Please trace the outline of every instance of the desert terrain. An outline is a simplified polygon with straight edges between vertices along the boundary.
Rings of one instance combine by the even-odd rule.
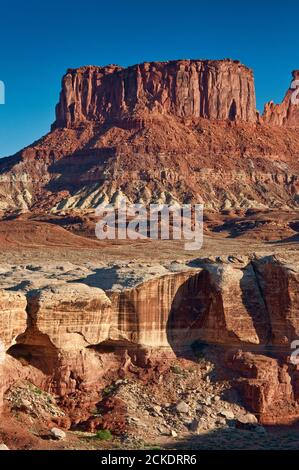
[[[126,68],[114,66],[69,68],[63,79],[55,120],[49,133],[13,156],[0,160],[0,410],[0,444],[11,449],[243,449],[298,449],[299,391],[299,367],[292,362],[293,342],[299,339],[299,218],[298,199],[299,111],[291,100],[291,87],[281,104],[267,103],[262,116],[256,109],[253,71],[239,62],[228,59],[219,61],[189,60],[145,63]],[[94,231],[98,221],[96,209],[101,203],[116,205],[121,198],[147,207],[153,203],[172,205],[203,204],[203,247],[187,251],[183,239],[98,240]]]

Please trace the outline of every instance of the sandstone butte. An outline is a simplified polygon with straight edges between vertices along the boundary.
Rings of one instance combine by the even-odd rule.
[[[254,79],[252,71],[238,62],[226,59],[220,61],[198,60],[184,60],[159,63],[149,63],[123,68],[114,65],[103,67],[89,66],[68,70],[62,81],[62,88],[51,132],[15,155],[0,161],[0,211],[35,211],[90,210],[103,201],[115,201],[123,193],[131,201],[147,204],[151,202],[204,202],[206,210],[287,209],[296,208],[298,203],[298,106],[292,104],[291,97],[294,90],[289,89],[281,105],[266,104],[264,114],[260,116],[256,110]],[[293,77],[297,77],[299,72],[293,72]]]
[[[89,66],[68,70],[62,81],[62,89],[51,132],[15,155],[0,160],[0,208],[4,216],[17,212],[67,214],[91,210],[103,201],[115,202],[122,193],[135,202],[203,202],[209,211],[261,209],[285,210],[296,209],[298,204],[299,109],[291,101],[292,89],[288,90],[282,104],[267,103],[261,116],[256,109],[253,72],[238,62],[227,59],[222,61],[183,60],[160,63],[146,63],[126,68],[113,65],[102,67]],[[1,404],[6,391],[17,381],[27,380],[61,397],[98,387],[108,371],[125,371],[131,363],[147,369],[165,357],[186,355],[196,340],[222,347],[219,357],[225,371],[234,374],[234,384],[241,392],[247,407],[264,423],[290,423],[299,418],[299,394],[298,367],[289,365],[290,344],[299,335],[299,265],[296,256],[287,260],[276,256],[255,256],[244,259],[197,259],[175,271],[163,266],[156,275],[141,276],[129,285],[120,283],[132,274],[122,274],[116,266],[98,276],[96,285],[89,285],[88,278],[69,282],[24,283],[13,274],[9,285],[3,284],[0,299],[0,338],[7,353],[0,366],[1,382]],[[119,287],[109,285],[108,271]]]

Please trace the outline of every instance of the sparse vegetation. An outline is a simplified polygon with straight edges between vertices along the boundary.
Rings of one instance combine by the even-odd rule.
[[[94,416],[99,416],[100,414],[99,410],[95,407],[96,408],[93,408],[90,410],[90,414]]]
[[[176,374],[181,374],[179,375],[183,374],[183,371],[181,367],[177,365],[172,365],[170,369],[171,371],[172,372]]]
[[[103,396],[107,396],[113,393],[115,389],[115,387],[112,383],[111,385],[105,387],[105,389],[103,391]]]
[[[108,430],[103,430],[105,429],[97,431],[95,438],[100,440],[103,441],[111,440],[113,437],[110,431]]]

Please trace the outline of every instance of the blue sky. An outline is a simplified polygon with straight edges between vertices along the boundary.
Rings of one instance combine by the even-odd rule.
[[[67,68],[90,64],[103,65],[110,63],[128,65],[146,61],[185,58],[229,58],[238,59],[254,69],[258,108],[262,109],[265,102],[269,100],[280,101],[290,83],[290,72],[299,66],[298,7],[295,2],[287,0],[283,2],[258,1],[244,2],[239,1],[153,0],[147,2],[132,0],[89,1],[65,0],[39,1],[35,0],[13,1],[0,1],[0,79],[6,84],[6,105],[0,105],[0,157],[12,154],[47,133],[54,118],[54,108],[58,99],[61,78]]]

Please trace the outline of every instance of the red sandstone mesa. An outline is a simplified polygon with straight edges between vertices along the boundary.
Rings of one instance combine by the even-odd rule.
[[[56,121],[53,127],[72,127],[87,120],[101,123],[125,120],[135,112],[137,116],[145,117],[153,113],[170,114],[178,117],[193,118],[204,118],[222,120],[240,120],[250,122],[256,122],[256,109],[254,83],[252,71],[237,61],[225,60],[221,61],[199,60],[183,60],[179,61],[143,63],[139,65],[123,68],[117,66],[97,67],[82,67],[78,69],[69,69],[62,82],[62,90],[59,103],[56,109]]]
[[[157,201],[167,203],[203,202],[207,211],[279,208],[294,208],[298,207],[299,165],[298,108],[290,103],[291,89],[281,105],[266,105],[264,117],[258,117],[256,111],[253,72],[237,61],[227,60],[218,61],[200,60],[186,60],[146,63],[126,68],[113,65],[104,67],[87,66],[69,70],[63,79],[60,99],[56,109],[56,120],[50,133],[17,154],[0,161],[0,211],[81,211],[94,208],[103,201],[114,201],[123,193],[131,201],[146,204]]]

